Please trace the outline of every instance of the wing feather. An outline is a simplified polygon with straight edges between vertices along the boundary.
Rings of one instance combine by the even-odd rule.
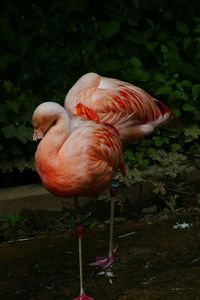
[[[149,128],[149,131],[145,129],[143,135],[151,132],[155,127],[166,123],[169,118],[173,115],[173,112],[164,104],[147,93],[147,92],[140,88],[131,84],[118,80],[100,76],[94,73],[89,73],[81,77],[68,93],[65,100],[65,107],[73,113],[95,120],[99,119],[100,122],[104,123],[108,123],[116,127],[120,133],[125,130],[136,126],[142,133],[143,127],[139,125],[143,125],[150,124],[150,126],[144,128]],[[85,110],[79,110],[80,105],[85,105]],[[86,112],[86,106],[90,111],[90,115],[87,116]],[[121,133],[120,135],[123,141],[123,136]],[[131,130],[129,134],[131,139]],[[134,132],[137,130],[134,127]]]

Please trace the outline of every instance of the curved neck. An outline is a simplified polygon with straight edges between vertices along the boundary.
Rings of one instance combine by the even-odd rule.
[[[70,124],[71,122],[70,118],[66,112],[66,114],[62,113],[64,114],[59,114],[55,119],[55,125],[51,126],[38,146],[38,150],[40,150],[41,155],[43,152],[47,159],[49,155],[58,153],[58,152],[63,145],[64,143],[67,139],[71,132],[71,128]]]

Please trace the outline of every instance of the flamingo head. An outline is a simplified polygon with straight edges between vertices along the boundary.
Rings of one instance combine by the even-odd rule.
[[[58,104],[54,102],[44,102],[37,107],[33,113],[32,122],[34,128],[33,137],[33,141],[37,141],[43,138],[46,133],[56,122],[60,114],[63,113],[64,108],[63,108]]]

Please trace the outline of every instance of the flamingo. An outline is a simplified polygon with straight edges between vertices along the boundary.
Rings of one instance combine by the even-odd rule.
[[[79,206],[80,196],[96,196],[108,186],[122,162],[122,145],[117,130],[112,126],[85,119],[79,116],[73,116],[60,105],[54,102],[44,102],[37,107],[34,112],[32,121],[34,129],[33,136],[33,141],[41,140],[37,148],[35,155],[35,163],[36,169],[45,187],[53,194],[63,197],[74,197],[75,203],[77,210],[77,221],[76,232],[78,236],[79,244],[79,263],[80,285],[80,295],[73,300],[93,300],[93,298],[87,296],[84,290],[83,283],[82,254],[82,244],[83,226],[80,222],[79,212]]]
[[[85,116],[86,118],[113,125],[119,132],[121,141],[125,144],[135,142],[152,133],[155,128],[166,123],[171,116],[175,117],[171,109],[166,106],[165,104],[151,96],[144,90],[136,86],[126,82],[111,78],[103,77],[95,73],[87,73],[78,80],[69,91],[66,96],[64,105],[67,110],[74,114]]]
[[[155,128],[165,124],[171,116],[175,117],[174,113],[165,104],[151,96],[144,90],[136,86],[126,82],[111,78],[103,77],[95,73],[87,73],[80,78],[72,87],[69,91],[66,96],[64,105],[65,109],[75,115],[80,115],[86,118],[100,122],[109,124],[115,127],[119,133],[122,144],[132,143],[137,141],[152,133]],[[109,246],[108,258],[97,258],[96,262],[91,264],[91,265],[105,268],[115,262],[115,257],[113,253],[111,256],[111,250]],[[114,226],[113,225],[114,211],[111,215],[110,227]],[[109,242],[110,246],[112,243],[112,237],[110,233]],[[113,201],[111,196],[111,206]],[[110,232],[112,232],[113,228],[110,228]],[[116,195],[117,190],[115,190]]]

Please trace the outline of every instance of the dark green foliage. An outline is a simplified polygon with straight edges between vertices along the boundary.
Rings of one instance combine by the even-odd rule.
[[[19,215],[12,214],[5,217],[0,217],[0,243],[4,241],[13,240],[18,240],[26,238],[31,238],[45,233],[47,234],[66,231],[66,229],[70,230],[75,228],[76,220],[74,216],[70,216],[69,212],[65,212],[62,216],[57,216],[49,214],[45,215],[41,215],[36,213],[32,216],[26,217]],[[99,222],[92,215],[90,211],[89,213],[81,216],[84,226],[88,228],[94,228]]]
[[[152,162],[152,152],[163,149],[167,152],[177,153],[195,161],[199,164],[200,156],[199,136],[200,104],[200,1],[177,0],[169,1],[157,0],[151,1],[143,0],[121,1],[117,0],[105,1],[82,0],[38,1],[1,0],[0,30],[1,45],[0,54],[0,72],[1,76],[0,87],[0,121],[1,141],[0,152],[1,160],[0,167],[2,171],[11,170],[16,167],[21,170],[25,168],[32,168],[32,164],[35,146],[31,141],[32,137],[31,118],[34,108],[40,103],[47,100],[57,101],[63,103],[66,92],[80,76],[89,71],[95,71],[103,75],[128,81],[145,89],[151,94],[162,100],[172,108],[184,125],[184,128],[174,125],[170,128],[164,128],[157,130],[153,136],[139,143],[137,147],[130,147],[126,156],[129,165],[134,165],[137,157],[137,167],[148,167]]]

